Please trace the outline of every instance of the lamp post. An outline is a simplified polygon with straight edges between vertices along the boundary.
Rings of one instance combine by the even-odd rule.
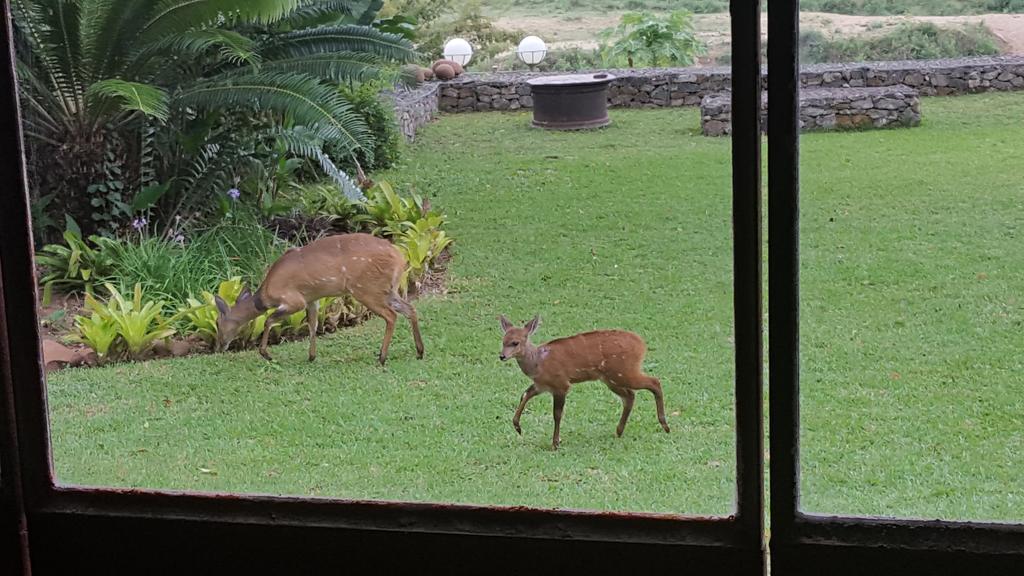
[[[517,48],[517,54],[520,59],[529,66],[532,71],[536,65],[542,61],[546,55],[547,49],[546,45],[543,40],[536,36],[531,35],[522,39]]]
[[[452,38],[444,45],[443,54],[446,59],[456,62],[464,67],[470,62],[473,54],[472,48],[468,41],[460,38]]]

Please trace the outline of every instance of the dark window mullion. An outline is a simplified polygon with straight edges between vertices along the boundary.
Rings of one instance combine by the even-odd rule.
[[[791,533],[799,504],[799,135],[798,127],[799,69],[798,51],[799,9],[797,0],[773,0],[768,7],[768,35],[771,40],[768,49],[768,127],[769,327],[769,395],[771,402],[769,420],[771,465],[771,519],[773,536],[783,540]]]
[[[763,418],[762,399],[763,377],[761,159],[760,103],[761,87],[760,32],[760,1],[733,0],[730,4],[732,44],[732,185],[734,250],[734,307],[737,443],[737,484],[738,520],[746,536],[760,545],[763,541]]]

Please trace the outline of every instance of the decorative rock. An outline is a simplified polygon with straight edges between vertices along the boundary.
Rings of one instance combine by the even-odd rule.
[[[450,80],[456,77],[456,73],[453,67],[446,63],[442,63],[435,66],[433,69],[436,76],[440,80]]]
[[[905,76],[904,83],[910,86],[919,86],[925,82],[925,79],[923,74],[919,72],[913,72]]]
[[[465,71],[462,65],[452,60],[443,59],[439,59],[432,64],[431,68],[434,70],[435,74],[437,73],[437,67],[441,65],[447,65],[452,68],[455,75],[460,75]]]

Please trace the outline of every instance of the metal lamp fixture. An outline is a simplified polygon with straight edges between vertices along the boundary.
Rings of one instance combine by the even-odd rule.
[[[531,35],[522,39],[517,48],[517,54],[519,58],[531,68],[542,61],[546,55],[547,49],[546,45],[543,40],[536,36]]]
[[[469,42],[460,38],[453,38],[444,45],[443,54],[445,58],[453,61],[465,67],[472,58],[473,52],[472,48]]]

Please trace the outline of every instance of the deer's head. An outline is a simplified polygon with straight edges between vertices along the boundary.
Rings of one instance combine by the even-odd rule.
[[[499,318],[504,334],[501,353],[499,355],[499,359],[503,361],[512,358],[517,358],[524,355],[529,344],[529,338],[536,330],[540,323],[540,317],[536,316],[521,328],[514,325],[502,314]]]
[[[234,306],[229,306],[219,295],[215,295],[215,302],[219,313],[217,320],[216,351],[221,352],[226,351],[238,334],[240,329],[259,314],[256,305],[254,296],[248,287],[242,290],[237,299]]]

